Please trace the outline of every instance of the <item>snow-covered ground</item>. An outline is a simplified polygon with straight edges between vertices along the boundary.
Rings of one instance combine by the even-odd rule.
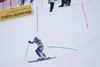
[[[37,30],[37,26],[36,9],[36,5],[37,5],[34,1],[33,9],[34,11],[34,15],[32,15],[24,17],[6,21],[2,22],[0,22],[0,67],[41,67],[39,66],[48,67],[100,67],[100,24],[100,0],[72,0],[72,6],[59,8],[58,6],[60,5],[60,0],[56,2],[55,1],[55,6],[53,11],[51,14],[49,11],[49,5],[47,2],[47,0],[43,0],[43,5],[40,4],[42,3],[38,3],[38,33]],[[28,63],[29,60],[36,60],[38,57],[35,52],[35,50],[37,47],[38,46],[34,44],[30,44],[29,47],[28,51],[27,58],[25,58],[26,50],[27,50],[28,42],[30,39],[32,41],[35,36],[36,36],[41,39],[45,47],[44,52],[45,52],[47,56],[51,57],[56,56],[56,59],[48,60],[40,62],[34,63]],[[83,4],[87,19],[88,25],[89,28],[87,29],[86,23],[82,7],[81,3]],[[52,48],[47,46],[65,47],[67,49],[59,48]]]

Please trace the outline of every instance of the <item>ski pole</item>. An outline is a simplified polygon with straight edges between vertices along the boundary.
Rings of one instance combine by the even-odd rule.
[[[29,46],[29,42],[28,44],[25,57],[26,59],[27,55]]]

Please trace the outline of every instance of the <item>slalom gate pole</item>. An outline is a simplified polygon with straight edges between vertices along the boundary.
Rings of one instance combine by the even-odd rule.
[[[29,42],[28,44],[25,57],[26,59],[27,55],[29,46]]]
[[[37,33],[38,31],[38,4],[36,7],[36,11],[37,23]]]
[[[42,8],[43,6],[43,0],[41,0]]]
[[[87,28],[88,30],[88,25],[86,16],[85,11],[83,5],[84,4],[81,4],[82,6],[83,11],[86,23]]]

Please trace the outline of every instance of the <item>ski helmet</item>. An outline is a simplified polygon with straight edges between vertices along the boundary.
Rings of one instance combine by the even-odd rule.
[[[34,41],[38,41],[38,38],[36,37],[35,36]]]

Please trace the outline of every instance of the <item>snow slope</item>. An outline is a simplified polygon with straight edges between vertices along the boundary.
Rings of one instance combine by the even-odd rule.
[[[11,20],[2,22],[0,24],[0,67],[38,67],[42,66],[47,67],[88,67],[100,67],[100,44],[100,21],[100,9],[99,0],[80,0],[72,0],[72,4],[76,4],[68,7],[59,8],[58,6],[60,5],[60,1],[55,2],[55,7],[52,13],[49,12],[49,4],[43,0],[43,8],[39,2],[38,7],[38,29],[38,33],[37,31],[37,27],[36,8],[37,3],[33,5],[34,11],[34,15],[32,15],[24,17]],[[48,56],[53,57],[51,56],[55,56],[58,58],[54,59],[36,63],[28,63],[29,60],[34,60],[38,58],[39,57],[35,54],[35,50],[37,47],[37,45],[33,44],[34,45],[30,44],[29,47],[27,57],[28,58],[25,58],[26,50],[27,50],[28,42],[30,39],[32,41],[35,36],[36,36],[41,39],[45,47],[44,51],[46,54]],[[85,20],[82,8],[81,3],[83,3],[86,15],[89,28],[90,29],[87,29]],[[52,48],[47,46],[65,47],[67,49],[61,48]]]

